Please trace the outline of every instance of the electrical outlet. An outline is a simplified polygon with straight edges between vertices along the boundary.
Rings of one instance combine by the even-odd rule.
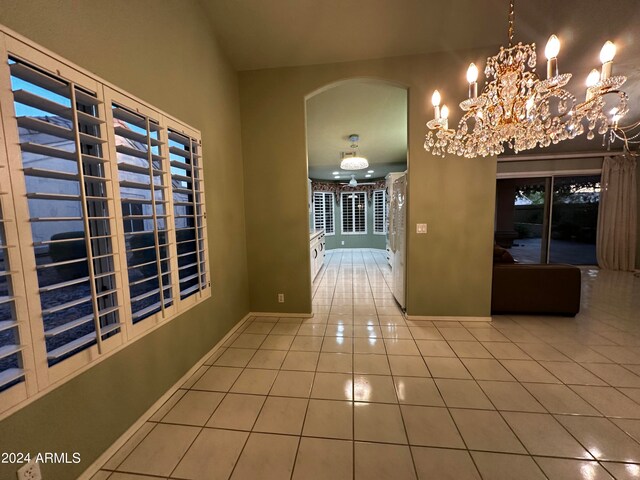
[[[279,293],[278,296],[278,303],[283,303],[285,302],[284,295],[283,293]]]
[[[341,241],[341,245],[344,245],[344,241]]]
[[[421,223],[423,224],[416,224],[416,233],[419,234],[426,234],[427,232],[427,224],[425,223]]]
[[[39,465],[33,458],[32,460],[22,466],[17,472],[17,476],[18,480],[42,480],[42,477]]]

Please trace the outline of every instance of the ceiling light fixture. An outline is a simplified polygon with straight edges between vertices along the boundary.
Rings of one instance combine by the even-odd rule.
[[[374,170],[369,170],[366,172],[370,174],[374,173]]]
[[[360,170],[370,167],[367,159],[359,155],[358,151],[358,147],[359,135],[355,134],[351,134],[349,137],[349,141],[351,142],[350,148],[354,150],[351,152],[343,152],[341,161],[340,168],[344,170]]]
[[[547,79],[541,79],[535,72],[537,58],[535,43],[514,45],[514,0],[510,0],[508,22],[508,48],[501,47],[497,55],[488,58],[484,71],[488,82],[478,96],[478,69],[472,62],[468,69],[469,97],[459,104],[464,113],[456,131],[448,127],[449,108],[441,104],[442,98],[437,90],[433,93],[434,119],[427,123],[429,130],[424,145],[425,149],[436,155],[454,154],[467,157],[497,155],[504,152],[505,145],[517,152],[538,147],[544,147],[581,135],[587,129],[587,139],[593,139],[595,130],[611,142],[617,138],[622,140],[626,148],[636,136],[630,135],[630,130],[639,128],[640,122],[621,128],[618,123],[628,111],[628,95],[618,89],[626,82],[626,77],[611,75],[616,48],[612,42],[605,42],[600,55],[601,71],[592,70],[588,77],[585,100],[579,104],[573,95],[563,88],[572,77],[569,73],[559,73],[558,60],[560,41],[554,34],[549,38],[545,51],[547,62]],[[605,109],[610,111],[611,105],[607,106],[608,95],[617,102],[615,113],[605,114]]]

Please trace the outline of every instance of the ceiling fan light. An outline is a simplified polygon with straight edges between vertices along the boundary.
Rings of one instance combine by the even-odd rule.
[[[344,170],[361,170],[369,167],[369,164],[366,158],[357,156],[352,157],[346,157],[341,161],[340,168]]]

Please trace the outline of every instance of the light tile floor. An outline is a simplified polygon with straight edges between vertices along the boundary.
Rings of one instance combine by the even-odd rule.
[[[328,251],[326,265],[313,285],[314,318],[283,318],[261,317],[249,319],[163,407],[104,466],[94,479],[131,480],[150,478],[195,479],[474,479],[627,480],[640,478],[640,279],[630,274],[583,270],[583,311],[575,318],[508,316],[495,317],[492,323],[408,321],[399,312],[389,289],[390,272],[382,251],[364,249]]]

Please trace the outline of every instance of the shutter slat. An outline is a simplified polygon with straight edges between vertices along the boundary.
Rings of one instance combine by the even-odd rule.
[[[116,151],[123,154],[143,159],[148,160],[149,156],[148,152],[135,149],[135,148],[123,145],[116,145]],[[157,162],[161,161],[163,157],[155,154],[151,155],[152,160]]]
[[[162,145],[160,141],[154,138],[148,138],[147,136],[130,129],[120,126],[115,126],[114,129],[115,134],[121,137],[129,139],[140,143],[146,146],[148,139],[152,146],[157,146]]]
[[[129,111],[114,104],[112,111],[114,117],[118,119],[139,127],[143,129],[147,128],[145,117],[129,112]],[[149,122],[149,126],[152,131],[156,131],[160,130],[160,126],[154,122]]]
[[[54,337],[60,334],[68,331],[72,329],[93,321],[94,315],[90,314],[63,324],[59,326],[45,331],[45,337],[50,338]]]
[[[47,358],[49,361],[57,359],[64,356],[73,351],[89,345],[96,341],[96,336],[95,332],[92,332],[68,343],[47,353]]]
[[[60,304],[53,307],[42,310],[42,315],[46,315],[58,312],[74,306],[76,306],[91,301],[92,299],[91,295],[89,295],[84,297]]]
[[[15,354],[20,352],[24,347],[21,345],[9,344],[11,345],[7,345],[0,347],[0,360],[7,357]]]
[[[129,163],[123,162],[118,162],[118,169],[122,171],[126,171],[128,172],[149,175],[149,168],[147,167],[135,165]],[[153,172],[154,176],[161,175],[161,172],[154,170]]]
[[[13,91],[15,101],[22,104],[44,111],[48,112],[66,119],[68,120],[72,120],[72,110],[70,107],[62,105],[56,102],[32,93],[21,89]]]
[[[13,328],[17,327],[18,325],[17,321],[13,320],[8,320],[10,321],[0,321],[0,332]]]
[[[0,389],[5,386],[19,379],[25,375],[24,369],[11,368],[0,372]]]
[[[88,276],[80,278],[62,282],[47,286],[42,287],[38,288],[40,293],[44,293],[59,289],[64,288],[82,283],[89,281],[90,279]]]

